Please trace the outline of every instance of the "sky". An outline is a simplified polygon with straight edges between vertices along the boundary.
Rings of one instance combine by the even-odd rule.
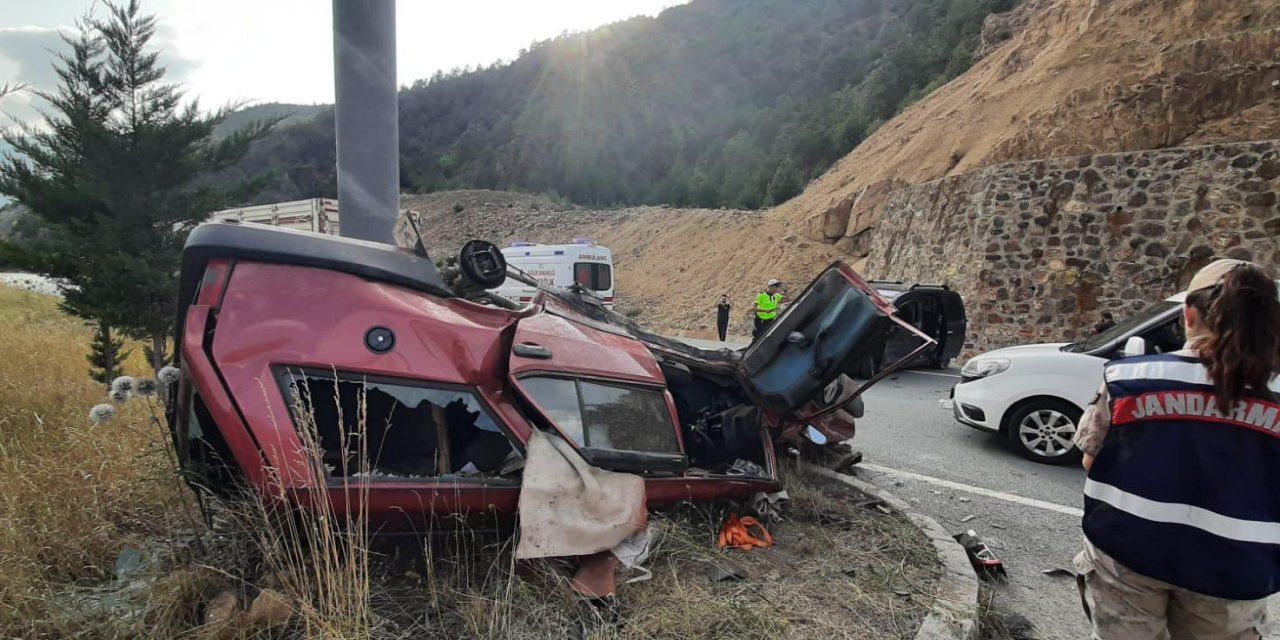
[[[163,51],[161,60],[169,70],[168,80],[182,82],[189,95],[198,96],[201,104],[212,108],[234,102],[328,103],[333,101],[331,6],[330,0],[141,0],[144,13],[157,15],[159,25],[153,44]],[[438,71],[511,59],[532,42],[640,15],[651,15],[688,0],[399,0],[397,10],[397,72],[402,86]],[[99,0],[0,0],[0,85],[20,83],[39,88],[50,88],[57,83],[52,67],[55,51],[63,49],[58,30],[71,28],[92,7],[97,16],[106,13]],[[0,124],[37,118],[31,95],[15,94],[0,100]]]

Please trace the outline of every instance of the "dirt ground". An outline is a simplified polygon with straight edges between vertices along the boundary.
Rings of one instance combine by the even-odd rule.
[[[514,539],[502,533],[473,531],[427,537],[375,537],[357,545],[340,536],[332,553],[299,552],[281,539],[248,529],[263,522],[234,504],[215,505],[213,530],[138,542],[140,562],[130,577],[63,593],[58,606],[63,615],[85,617],[82,637],[183,637],[224,640],[328,638],[336,640],[588,638],[592,639],[787,638],[912,639],[933,601],[939,569],[931,544],[907,519],[850,488],[794,473],[786,484],[792,500],[782,508],[782,520],[768,524],[775,545],[761,551],[717,550],[714,539],[727,512],[746,513],[734,504],[686,504],[650,515],[657,531],[647,566],[653,578],[628,584],[631,573],[620,573],[616,598],[606,602],[583,600],[568,585],[576,560],[514,561]],[[274,626],[251,620],[250,605],[269,592],[287,604],[283,618]],[[215,624],[211,619],[219,596],[242,602],[232,624]],[[153,620],[165,626],[166,634],[148,635],[139,625]],[[304,554],[312,566],[302,568],[294,562]]]

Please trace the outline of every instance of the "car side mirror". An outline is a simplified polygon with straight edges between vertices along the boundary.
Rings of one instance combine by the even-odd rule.
[[[1135,336],[1129,338],[1126,342],[1122,351],[1123,357],[1131,357],[1145,355],[1147,350],[1146,341],[1140,337]]]
[[[810,425],[806,428],[805,433],[806,437],[813,443],[820,446],[827,444],[828,440],[824,434],[813,426]]]

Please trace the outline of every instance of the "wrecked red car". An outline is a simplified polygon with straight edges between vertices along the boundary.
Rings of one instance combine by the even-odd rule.
[[[359,503],[373,520],[420,522],[435,516],[516,511],[525,443],[534,429],[559,434],[593,466],[644,476],[649,505],[746,495],[780,488],[778,446],[788,442],[830,446],[854,436],[854,405],[867,384],[841,374],[877,346],[890,329],[915,331],[847,265],[837,262],[811,283],[762,338],[743,352],[700,350],[646,331],[605,307],[589,293],[543,288],[529,304],[513,305],[486,292],[509,275],[499,250],[476,240],[439,270],[422,251],[226,220],[202,225],[192,232],[184,250],[177,324],[177,359],[183,373],[168,420],[185,475],[197,490],[223,494],[245,487],[304,506],[328,499],[336,508]]]

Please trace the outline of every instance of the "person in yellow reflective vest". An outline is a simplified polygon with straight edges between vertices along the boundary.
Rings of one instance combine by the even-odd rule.
[[[754,306],[755,315],[754,320],[753,339],[758,339],[773,322],[780,311],[779,306],[785,299],[785,294],[782,289],[782,282],[775,279],[768,280],[766,289],[756,296]]]

